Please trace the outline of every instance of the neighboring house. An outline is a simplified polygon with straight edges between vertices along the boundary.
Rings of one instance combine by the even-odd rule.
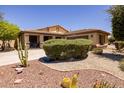
[[[40,29],[30,30],[21,31],[21,36],[23,43],[25,43],[26,44],[28,48],[42,48],[44,40],[45,41],[51,39],[61,39],[59,38],[67,39],[71,39],[82,38],[89,39],[93,41],[93,44],[100,44],[102,45],[108,43],[108,35],[110,35],[110,33],[97,29],[85,29],[73,31],[69,31],[61,26],[59,25],[54,25],[56,26],[52,26]]]

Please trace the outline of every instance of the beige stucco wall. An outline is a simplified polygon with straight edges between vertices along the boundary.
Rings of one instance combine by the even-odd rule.
[[[93,44],[97,44],[98,42],[98,37],[97,33],[88,33],[87,36],[88,34],[88,39],[89,39],[93,41]]]
[[[23,44],[26,44],[28,48],[30,47],[30,43],[29,38],[30,35],[34,35],[38,36],[38,42],[40,42],[40,46],[39,44],[40,48],[42,48],[44,40],[44,36],[52,36],[53,39],[55,39],[58,35],[49,35],[51,34],[47,35],[49,34],[45,34],[31,33],[24,33],[23,35],[22,33],[22,38]],[[59,35],[59,36],[60,36],[61,35]],[[63,38],[64,38],[64,37],[63,36]]]
[[[65,29],[59,28],[59,32],[60,31],[64,33],[67,33],[67,31],[63,30]]]
[[[60,27],[56,27],[58,26],[54,27],[50,27],[49,29],[49,32],[62,33],[66,33],[66,31]]]
[[[38,31],[45,32],[58,33],[64,33],[62,34],[69,32],[67,31],[61,27],[59,26],[52,26],[54,27],[49,27],[42,29],[38,29]],[[37,31],[37,30],[36,29],[36,31]]]
[[[99,35],[104,35],[105,37],[105,43],[103,44],[107,44],[108,42],[108,35],[103,33],[100,33],[96,32],[98,33],[93,33],[94,37],[93,35],[93,38],[89,38],[93,41],[94,44],[99,44]]]
[[[105,35],[105,44],[108,43],[108,35],[107,35],[103,33],[94,32],[94,33],[81,34],[76,35],[78,34],[68,36],[68,37],[72,37],[75,38],[73,37],[77,38],[81,38],[81,36],[88,36],[88,39],[92,40],[94,45],[97,44],[99,44],[99,35]]]
[[[40,48],[44,47],[43,46],[44,37],[42,33],[39,38],[40,40]]]
[[[10,46],[13,47],[14,47],[15,41],[16,40],[11,40],[10,42]],[[0,46],[1,48],[2,43],[1,39],[0,42]]]
[[[89,39],[93,41],[93,44],[99,44],[99,35],[105,35],[105,43],[108,43],[108,35],[103,33],[97,32],[87,33],[83,34],[85,33],[80,34],[76,34],[65,36],[58,35],[54,34],[55,35],[51,34],[47,34],[35,33],[30,33],[26,32],[28,33],[23,33],[22,36],[22,40],[23,44],[26,44],[29,49],[30,45],[29,38],[30,35],[34,35],[38,36],[38,40],[40,41],[37,41],[41,44],[39,45],[41,49],[42,48],[44,40],[44,36],[52,36],[53,39],[57,38],[55,37],[60,37],[61,36],[63,38],[67,39],[67,37],[73,37],[84,36],[88,36],[88,40]],[[61,31],[65,33],[68,31],[66,31],[60,27],[59,26],[59,30],[58,28],[56,29],[56,27],[52,27],[51,29],[50,27],[49,31],[53,31],[57,30],[58,29],[61,33]],[[11,47],[14,47],[14,41],[15,43],[14,39],[11,43]],[[44,32],[46,30],[47,31],[49,30],[48,29],[44,29]],[[1,44],[2,44],[1,40],[0,43]]]
[[[99,44],[99,38],[98,33],[91,33],[93,34],[93,38],[90,39],[93,41],[93,44]]]
[[[107,35],[103,33],[97,33],[98,35],[96,36],[103,35],[105,36],[105,44],[109,43],[108,42],[108,35]],[[99,36],[98,39],[99,41]]]
[[[98,43],[98,39],[97,36],[98,38],[97,33],[86,33],[88,34],[83,34],[75,35],[77,34],[68,36],[69,37],[81,38],[81,35],[83,37],[84,36],[88,36],[88,40],[89,39],[93,41],[93,44],[97,44]]]

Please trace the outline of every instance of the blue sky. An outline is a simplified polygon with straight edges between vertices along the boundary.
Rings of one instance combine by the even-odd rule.
[[[9,6],[1,5],[0,7],[0,11],[4,13],[5,20],[7,20],[12,23],[16,24],[22,29],[32,29],[45,27],[59,24],[60,25],[64,27],[69,30],[73,30],[84,29],[90,28],[101,29],[105,31],[111,32],[111,22],[110,15],[105,11],[111,6],[101,5],[87,5],[75,6],[77,5],[72,6],[68,6],[62,5],[64,6],[49,6],[51,5],[46,6],[40,5],[42,6],[35,5],[31,5],[23,6],[25,5],[17,6],[12,6],[14,5]]]

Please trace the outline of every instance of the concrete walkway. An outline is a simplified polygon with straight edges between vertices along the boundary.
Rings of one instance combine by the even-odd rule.
[[[0,66],[5,65],[16,63],[21,61],[19,59],[18,57],[18,53],[15,49],[15,51],[7,52],[0,52]],[[41,57],[45,56],[45,54],[43,50],[41,49],[31,49],[28,51],[29,55],[29,60],[39,59]]]

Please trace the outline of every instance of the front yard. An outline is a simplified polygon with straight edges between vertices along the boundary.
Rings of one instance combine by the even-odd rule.
[[[46,88],[50,87],[54,88],[57,87],[61,87],[60,85],[63,78],[66,77],[71,77],[73,74],[78,73],[79,73],[78,83],[78,87],[92,87],[96,80],[104,80],[108,82],[116,87],[124,87],[124,72],[120,70],[119,66],[119,62],[123,57],[124,59],[124,55],[122,52],[121,54],[117,53],[116,54],[111,51],[108,49],[104,49],[103,54],[101,55],[96,55],[90,52],[89,51],[88,56],[86,59],[78,61],[60,62],[44,62],[44,61],[40,59],[45,56],[44,51],[41,49],[37,50],[29,50],[29,59],[33,61],[31,61],[29,62],[30,66],[27,67],[22,70],[22,73],[18,73],[15,70],[19,60],[17,60],[15,56],[14,56],[10,55],[12,53],[13,55],[13,52],[8,52],[6,56],[6,59],[4,58],[5,56],[1,57],[1,66],[2,64],[4,62],[9,62],[4,64],[5,66],[2,66],[0,68],[0,87],[48,87]],[[11,57],[14,59],[14,57],[15,57],[16,61],[12,62]],[[3,55],[5,53],[0,53],[0,55]],[[38,60],[32,60],[33,58]],[[9,63],[15,63],[13,64],[12,64]],[[8,64],[9,64],[11,65],[5,65]]]
[[[106,50],[106,49],[104,50],[102,55],[96,55],[90,52],[88,53],[88,57],[86,59],[78,61],[66,62],[67,61],[60,62],[56,62],[58,61],[51,63],[53,62],[47,62],[49,63],[43,62],[42,61],[43,60],[40,60],[41,62],[42,63],[47,66],[53,69],[55,69],[61,71],[79,70],[80,69],[93,69],[107,72],[112,74],[113,75],[118,77],[124,80],[124,72],[120,70],[119,66],[119,62],[123,57],[124,59],[124,54],[117,53],[115,54],[110,51],[111,50]]]
[[[35,60],[37,61],[32,61],[30,62],[30,66],[22,70],[24,71],[20,74],[17,74],[14,67],[17,65],[13,64],[15,65],[11,65],[0,67],[0,87],[22,87],[26,88],[31,87],[33,88],[38,87],[52,88],[61,87],[60,85],[63,78],[67,76],[69,76],[69,77],[78,72],[79,72],[78,85],[78,86],[83,88],[84,87],[92,87],[96,80],[105,80],[109,82],[111,84],[116,84],[116,87],[124,87],[124,81],[108,73],[102,71],[87,69],[82,70],[68,71],[58,71],[50,68],[42,64],[39,61]],[[15,79],[16,81],[17,79],[21,79],[21,82],[19,83],[15,83]]]

